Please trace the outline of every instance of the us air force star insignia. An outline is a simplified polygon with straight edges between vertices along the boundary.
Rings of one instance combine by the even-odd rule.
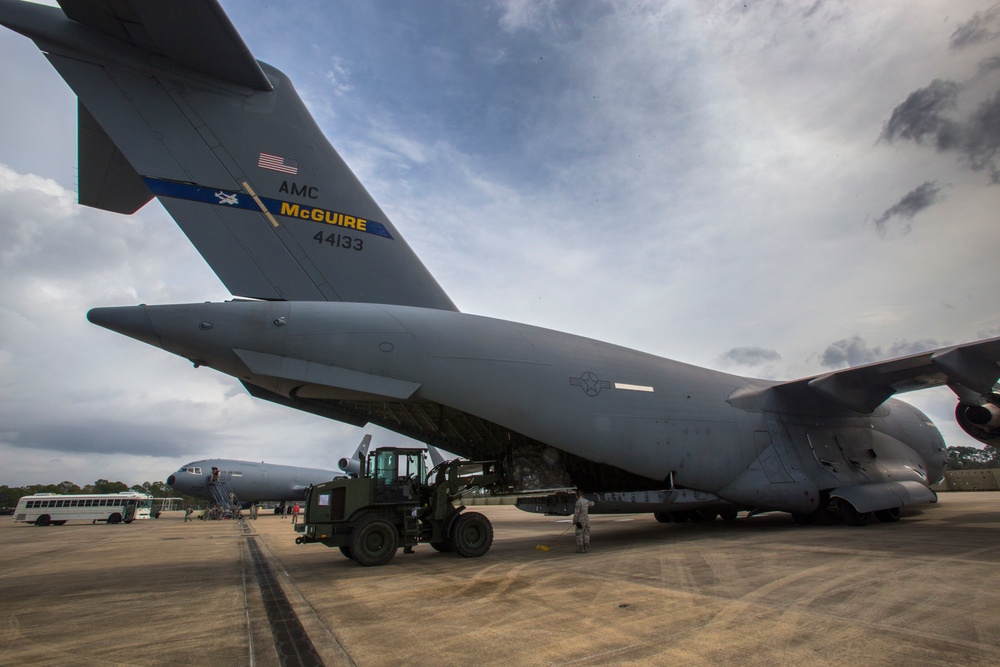
[[[584,392],[589,396],[597,396],[602,389],[610,388],[612,384],[608,381],[600,380],[598,376],[592,372],[583,372],[580,378],[569,378],[570,385],[582,387]]]
[[[215,195],[219,200],[219,204],[238,205],[238,193],[227,193],[220,191],[215,193]]]

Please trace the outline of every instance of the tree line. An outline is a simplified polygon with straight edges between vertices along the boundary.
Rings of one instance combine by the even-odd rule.
[[[989,446],[982,449],[969,446],[961,446],[957,447],[948,447],[948,456],[947,469],[954,470],[1000,468],[1000,450]]]
[[[64,481],[57,484],[39,484],[15,487],[0,484],[0,507],[15,507],[20,497],[33,495],[37,493],[52,493],[69,495],[78,494],[106,494],[133,491],[150,494],[155,498],[179,498],[181,506],[191,505],[196,507],[205,504],[204,500],[178,493],[173,490],[164,481],[147,482],[129,487],[125,482],[99,479],[94,482],[81,487],[70,481]]]

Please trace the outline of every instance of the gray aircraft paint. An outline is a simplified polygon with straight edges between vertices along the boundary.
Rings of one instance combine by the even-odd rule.
[[[460,313],[320,132],[284,74],[254,59],[217,3],[62,1],[60,9],[1,0],[0,22],[33,39],[80,98],[80,203],[127,213],[156,195],[234,295],[259,301],[93,309],[89,320],[238,378],[253,396],[356,425],[374,423],[465,457],[501,457],[513,485],[532,478],[572,484],[594,493],[655,492],[662,508],[684,499],[807,514],[830,498],[842,498],[863,512],[934,500],[928,486],[940,479],[946,455],[943,438],[924,414],[891,395],[947,383],[959,397],[956,415],[962,428],[986,444],[1000,442],[1000,398],[993,390],[1000,373],[1000,338],[967,344],[788,382],[773,382],[731,375],[560,332]]]
[[[367,454],[372,435],[366,434],[353,454],[340,460],[338,464],[339,471],[228,459],[204,459],[185,464],[167,478],[167,484],[180,493],[210,500],[214,499],[210,486],[213,467],[220,471],[220,479],[226,482],[242,503],[262,501],[285,501],[304,500],[304,490],[314,484],[325,482],[339,476],[359,474],[361,461]]]
[[[309,486],[329,480],[341,474],[335,471],[228,459],[205,459],[187,463],[167,478],[167,484],[176,491],[183,494],[212,500],[210,485],[213,467],[220,471],[222,480],[226,482],[241,503],[268,501],[298,501],[304,499],[304,492]],[[191,472],[192,468],[199,472]]]

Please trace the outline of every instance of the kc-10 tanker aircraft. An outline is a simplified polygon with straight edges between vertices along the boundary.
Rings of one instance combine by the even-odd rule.
[[[156,196],[236,298],[222,303],[94,308],[89,320],[239,379],[253,396],[358,426],[372,423],[465,457],[500,460],[509,486],[580,487],[616,511],[654,511],[661,520],[692,518],[743,509],[787,511],[804,520],[837,512],[853,524],[899,518],[899,507],[936,500],[929,487],[940,479],[947,452],[941,434],[922,412],[891,396],[947,383],[957,395],[956,419],[967,433],[990,446],[1000,444],[999,337],[790,381],[776,382],[727,374],[560,332],[460,312],[321,132],[288,79],[275,67],[256,61],[218,3],[212,0],[60,0],[60,8],[1,0],[0,21],[33,40],[79,97],[79,203],[130,215]]]
[[[168,477],[166,481],[169,486],[180,493],[210,500],[216,499],[211,486],[220,482],[226,484],[225,493],[233,492],[242,505],[262,501],[288,501],[304,500],[306,490],[309,486],[327,481],[339,476],[358,476],[372,438],[371,434],[366,434],[352,456],[341,458],[338,463],[340,473],[329,470],[229,459],[204,459],[186,463]]]

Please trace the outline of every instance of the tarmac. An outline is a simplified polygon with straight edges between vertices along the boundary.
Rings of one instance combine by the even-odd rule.
[[[905,511],[901,522],[863,527],[795,525],[789,515],[776,513],[711,524],[658,524],[650,515],[593,515],[591,553],[577,554],[567,519],[526,514],[510,506],[473,507],[493,521],[496,542],[483,558],[465,559],[422,546],[382,567],[363,568],[323,545],[296,545],[289,519],[264,513],[255,521],[184,522],[182,512],[166,513],[159,519],[112,526],[81,523],[43,528],[0,521],[0,665],[388,665],[909,665],[1000,664],[1000,492],[942,493],[939,504]]]

